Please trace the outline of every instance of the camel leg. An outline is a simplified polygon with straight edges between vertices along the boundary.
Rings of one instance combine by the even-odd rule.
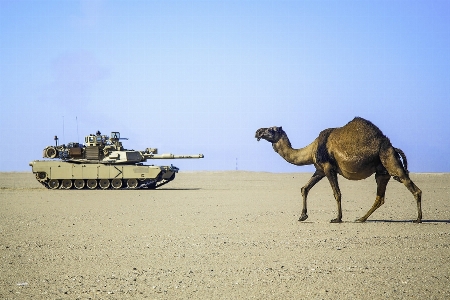
[[[375,177],[377,184],[377,194],[376,199],[372,207],[364,216],[357,220],[357,222],[365,222],[370,215],[377,209],[382,205],[384,204],[385,194],[386,188],[391,176],[388,174],[376,174]]]
[[[399,179],[413,195],[416,200],[417,206],[418,215],[417,219],[412,222],[417,223],[422,223],[422,217],[421,200],[422,192],[413,182],[405,172],[402,172],[402,175],[397,176]]]
[[[394,149],[391,146],[384,154],[380,156],[382,163],[387,170],[391,176],[396,176],[400,182],[402,182],[406,187],[413,195],[416,200],[418,213],[418,216],[416,220],[413,221],[416,223],[422,223],[422,216],[421,201],[422,191],[414,184],[405,170],[399,161],[396,154]]]
[[[422,218],[421,199],[422,191],[414,184],[407,174],[405,177],[406,178],[399,176],[400,180],[407,188],[413,195],[416,200],[417,204],[418,215],[417,219],[412,222],[416,223],[420,223],[422,222]]]
[[[342,217],[341,198],[341,194],[337,178],[337,174],[334,170],[330,170],[332,171],[327,172],[327,177],[329,181],[332,188],[335,199],[337,203],[337,209],[338,211],[337,218],[331,220],[331,223],[341,223],[342,221]]]
[[[312,187],[324,177],[324,175],[318,174],[316,171],[304,187],[303,186],[301,190],[303,201],[303,206],[302,213],[299,219],[299,221],[303,221],[307,219],[308,218],[307,211],[307,197],[309,192]]]

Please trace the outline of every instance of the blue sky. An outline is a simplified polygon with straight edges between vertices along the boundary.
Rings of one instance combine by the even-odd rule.
[[[205,0],[165,1],[109,0],[60,1],[54,0],[0,0],[0,120],[2,143],[0,150],[0,171],[29,171],[28,161],[42,158],[42,148],[54,143],[53,136],[58,134],[61,143],[83,141],[84,136],[99,130],[103,133],[119,131],[130,140],[123,142],[127,148],[142,150],[148,147],[158,147],[161,153],[169,152],[183,154],[204,153],[205,159],[188,161],[155,161],[159,164],[173,163],[182,170],[236,170],[279,172],[311,172],[312,166],[297,167],[286,163],[266,141],[257,142],[253,135],[259,127],[283,126],[295,148],[306,146],[325,128],[343,126],[357,115],[371,120],[390,138],[393,145],[405,151],[411,172],[450,172],[450,1],[323,1],[243,0],[233,1]]]

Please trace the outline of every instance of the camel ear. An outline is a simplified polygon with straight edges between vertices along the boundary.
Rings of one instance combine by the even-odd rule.
[[[281,131],[279,132],[283,131],[282,127],[281,125],[278,129],[278,131]]]

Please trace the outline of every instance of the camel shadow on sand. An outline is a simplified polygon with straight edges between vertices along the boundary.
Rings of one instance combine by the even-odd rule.
[[[365,223],[413,223],[413,220],[383,220],[380,219],[376,220],[366,220]],[[450,223],[450,220],[435,220],[429,219],[431,220],[422,220],[422,223]]]

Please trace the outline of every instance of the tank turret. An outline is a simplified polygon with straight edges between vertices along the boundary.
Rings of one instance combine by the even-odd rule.
[[[98,132],[85,137],[85,144],[73,143],[51,146],[47,146],[43,151],[43,158],[60,159],[64,161],[76,163],[90,163],[113,164],[133,164],[147,161],[149,159],[182,159],[203,158],[203,154],[189,155],[176,155],[169,153],[158,155],[158,148],[147,148],[143,151],[128,150],[123,147],[121,140],[128,140],[125,138],[121,138],[119,132],[112,132],[110,137],[101,134],[99,130]],[[59,139],[55,136],[56,141]]]
[[[72,143],[58,145],[58,137],[54,136],[55,146],[47,146],[43,151],[43,157],[52,160],[35,161],[29,162],[38,181],[50,189],[62,188],[69,189],[74,187],[80,189],[86,186],[91,189],[100,188],[104,189],[113,188],[155,188],[172,181],[179,169],[173,165],[157,167],[153,165],[147,166],[142,163],[150,159],[181,159],[204,158],[203,154],[189,155],[175,155],[170,153],[158,154],[158,148],[147,148],[143,151],[128,150],[123,147],[121,140],[128,140],[120,137],[120,132],[112,132],[110,136],[103,135],[98,130],[95,134],[91,134],[85,137],[84,144]]]

